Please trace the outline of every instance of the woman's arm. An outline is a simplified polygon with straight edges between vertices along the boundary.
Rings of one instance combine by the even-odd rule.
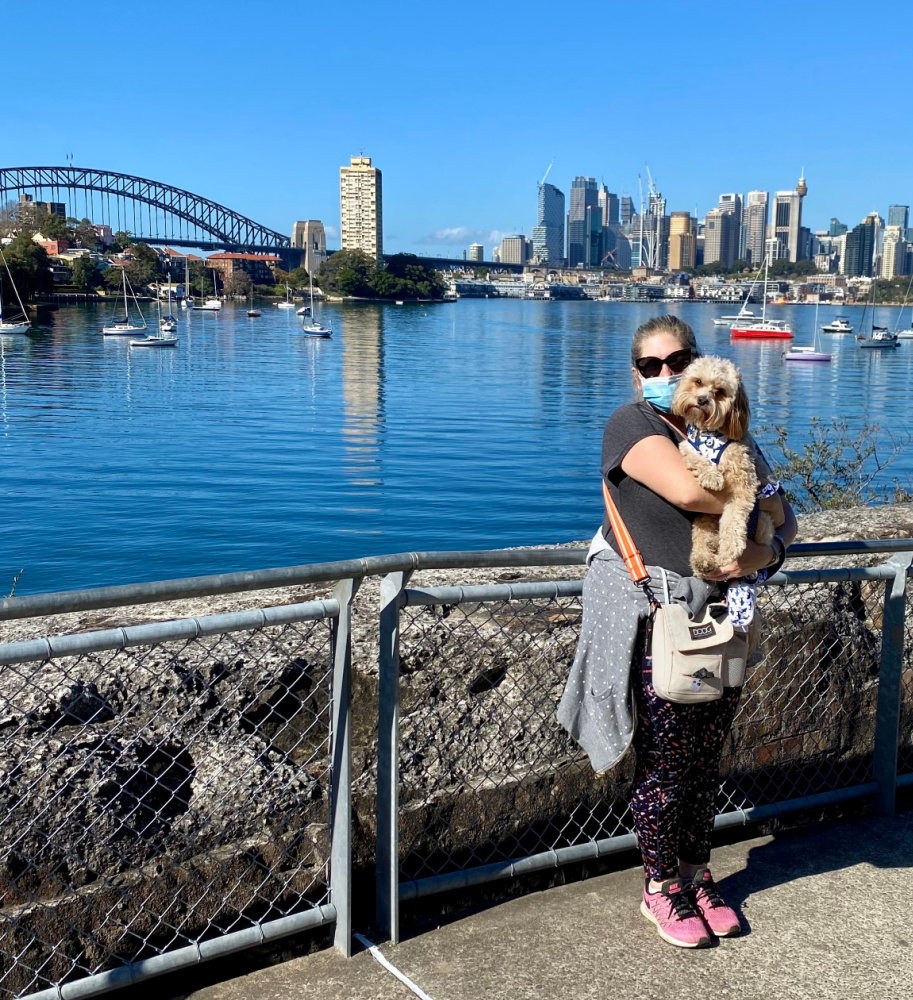
[[[723,512],[723,505],[716,495],[703,489],[698,483],[694,475],[687,467],[677,447],[666,436],[652,435],[636,441],[621,461],[622,471],[674,505],[686,511],[718,515]]]
[[[707,578],[715,580],[725,580],[748,575],[772,564],[774,560],[773,546],[759,544],[749,541],[743,554],[739,559]],[[797,535],[797,523],[795,515],[788,501],[783,496],[784,523],[777,529],[777,533],[783,540],[788,549]]]

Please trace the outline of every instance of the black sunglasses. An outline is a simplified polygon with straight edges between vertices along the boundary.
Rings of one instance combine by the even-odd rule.
[[[664,365],[667,365],[673,374],[681,374],[693,359],[694,355],[691,349],[684,349],[672,353],[665,358],[645,357],[637,359],[634,363],[641,375],[646,378],[653,378],[658,376],[662,370]]]

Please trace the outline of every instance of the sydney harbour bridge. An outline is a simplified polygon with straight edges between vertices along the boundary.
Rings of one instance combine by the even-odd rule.
[[[152,244],[212,250],[279,254],[293,267],[297,264],[303,251],[292,247],[290,238],[207,198],[168,184],[136,176],[111,171],[71,166],[0,167],[0,204],[27,194],[36,202],[51,202],[64,205],[67,217],[88,218],[95,224],[109,225],[113,231],[128,231],[134,239]],[[424,262],[447,268],[463,263],[449,258],[423,257]],[[506,270],[523,270],[513,265],[499,265]]]

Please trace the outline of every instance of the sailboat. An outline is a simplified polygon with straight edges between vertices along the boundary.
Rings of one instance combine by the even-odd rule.
[[[783,353],[783,359],[787,361],[831,362],[832,358],[831,354],[819,352],[817,343],[818,333],[818,315],[819,303],[816,302],[813,345],[811,347],[793,345],[791,349]]]
[[[3,320],[2,281],[0,281],[0,334],[26,334],[30,330],[31,325],[11,273],[5,257],[0,249],[0,255],[7,275],[20,309],[22,319],[15,322]]]
[[[856,335],[856,339],[860,348],[871,349],[894,349],[900,346],[898,334],[890,331],[885,327],[875,325],[874,321],[876,277],[871,279],[871,297],[864,310],[861,326],[864,330],[865,324],[865,311],[871,308],[872,316],[872,325],[869,334]]]
[[[181,302],[181,307],[187,309],[192,309],[194,306],[191,290],[189,275],[189,257],[185,253],[185,271],[184,296]]]
[[[763,263],[764,279],[764,286],[762,312],[760,320],[756,318],[748,318],[734,322],[731,328],[732,339],[791,339],[793,335],[792,330],[788,323],[782,320],[768,320],[766,316],[768,275],[768,258],[766,255]],[[746,306],[750,295],[750,290],[745,301]]]
[[[212,269],[213,279],[213,295],[204,300],[202,304],[194,307],[196,310],[216,311],[221,309],[222,303],[218,295],[217,282],[217,273],[215,268]]]
[[[247,311],[247,317],[252,318],[260,317],[262,314],[260,310],[254,309],[253,304],[253,290],[251,290],[250,295],[250,307]]]
[[[125,267],[122,271],[125,315],[122,319],[116,318],[109,324],[102,327],[102,333],[106,336],[124,336],[133,334],[147,329],[147,325],[134,292],[128,281]],[[128,287],[140,316],[141,324],[136,324],[130,319],[128,305]]]
[[[309,272],[309,293],[310,297],[309,312],[306,316],[302,326],[302,332],[307,336],[326,339],[332,337],[332,329],[328,326],[324,326],[316,320],[314,312],[313,281],[312,276]]]
[[[911,326],[903,330],[899,329],[903,314],[903,311],[907,304],[908,297],[913,286],[913,274],[911,274],[910,279],[897,320],[894,331],[897,337],[902,340],[913,339],[913,307],[911,307]]]
[[[295,304],[290,301],[290,288],[287,280],[285,284],[286,294],[286,301],[276,303],[277,308],[282,309],[293,309]]]
[[[168,314],[164,316],[161,315],[161,311],[159,308],[159,327],[162,333],[173,333],[177,328],[177,319],[172,313],[172,294],[170,273],[169,271],[168,290]]]
[[[157,296],[156,298],[158,311],[159,333],[130,341],[130,347],[174,347],[177,343],[177,338],[169,335],[170,331],[166,332],[165,325],[165,319],[162,315],[161,308],[161,299]]]

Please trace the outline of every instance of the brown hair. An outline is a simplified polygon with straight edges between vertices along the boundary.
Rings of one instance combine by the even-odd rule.
[[[636,329],[631,344],[631,356],[633,365],[640,356],[642,347],[645,340],[658,333],[667,333],[675,337],[679,342],[682,349],[690,349],[696,358],[700,354],[693,330],[687,323],[673,315],[660,315],[652,318]]]

